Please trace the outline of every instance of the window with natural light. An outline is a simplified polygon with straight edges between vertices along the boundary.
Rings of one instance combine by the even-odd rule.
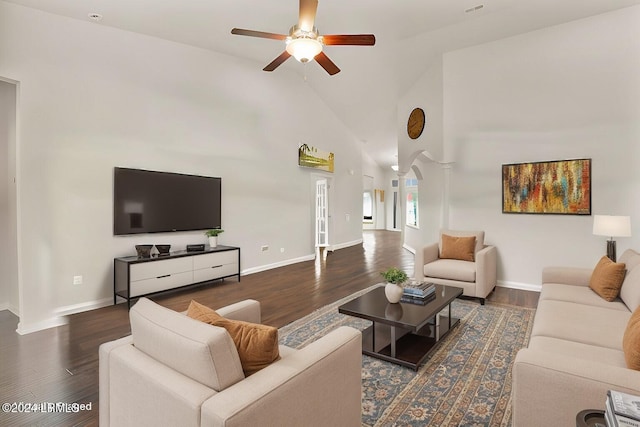
[[[363,222],[371,222],[373,219],[373,200],[372,195],[370,191],[365,191],[363,194]]]
[[[418,193],[417,180],[413,179],[406,179],[406,224],[410,226],[417,227],[419,226],[418,221]]]

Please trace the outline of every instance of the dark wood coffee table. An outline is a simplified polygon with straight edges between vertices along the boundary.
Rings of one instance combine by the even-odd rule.
[[[383,286],[374,289],[338,307],[340,313],[373,321],[373,325],[362,332],[362,352],[367,355],[409,367],[417,370],[428,355],[432,352],[438,341],[447,335],[449,331],[459,323],[459,319],[451,316],[451,302],[464,293],[461,288],[440,285],[436,284],[435,297],[424,305],[405,303],[392,304],[387,301]],[[438,315],[448,306],[448,315]]]

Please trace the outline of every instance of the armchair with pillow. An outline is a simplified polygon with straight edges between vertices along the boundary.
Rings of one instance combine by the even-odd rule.
[[[254,300],[246,300],[214,311],[193,301],[186,315],[163,307],[142,297],[130,311],[132,335],[100,345],[99,358],[100,426],[154,426],[163,425],[202,426],[294,425],[323,426],[329,425],[356,426],[361,425],[361,333],[353,328],[341,327],[299,350],[278,345],[276,328],[260,325],[260,303]]]
[[[485,299],[495,288],[497,280],[497,252],[494,246],[484,244],[484,231],[441,230],[439,242],[427,245],[421,252],[417,253],[415,265],[423,265],[422,272],[426,280],[439,284],[459,287],[464,290],[463,295],[480,299],[481,304],[485,304]],[[415,270],[419,275],[419,269]]]

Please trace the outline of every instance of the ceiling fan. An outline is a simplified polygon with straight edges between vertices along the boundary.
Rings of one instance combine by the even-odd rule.
[[[324,45],[358,45],[371,46],[375,44],[375,36],[371,34],[343,35],[319,35],[318,30],[315,26],[315,18],[319,0],[299,0],[299,22],[291,28],[288,35],[235,28],[231,30],[231,34],[280,40],[284,40],[286,44],[285,51],[265,67],[263,71],[273,71],[292,55],[300,62],[305,63],[315,59],[331,76],[341,71],[322,50]]]

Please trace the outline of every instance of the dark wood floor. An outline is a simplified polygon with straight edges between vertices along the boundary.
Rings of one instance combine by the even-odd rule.
[[[72,315],[67,325],[21,336],[15,332],[19,319],[8,311],[0,311],[0,403],[24,402],[29,403],[44,402],[91,403],[92,410],[76,413],[38,414],[10,413],[0,412],[0,425],[65,425],[98,425],[98,348],[100,344],[130,334],[130,328],[126,303]],[[399,233],[384,231],[365,231],[363,244],[328,253],[318,254],[316,261],[304,262],[242,277],[242,281],[229,280],[191,288],[152,298],[156,302],[175,310],[185,310],[192,299],[214,308],[222,306],[251,297],[261,302],[263,323],[277,327],[281,327],[323,306],[381,281],[379,272],[391,266],[396,266],[412,274],[413,270],[413,255],[401,247]],[[529,307],[537,307],[538,293],[497,287],[487,300],[496,302]]]

